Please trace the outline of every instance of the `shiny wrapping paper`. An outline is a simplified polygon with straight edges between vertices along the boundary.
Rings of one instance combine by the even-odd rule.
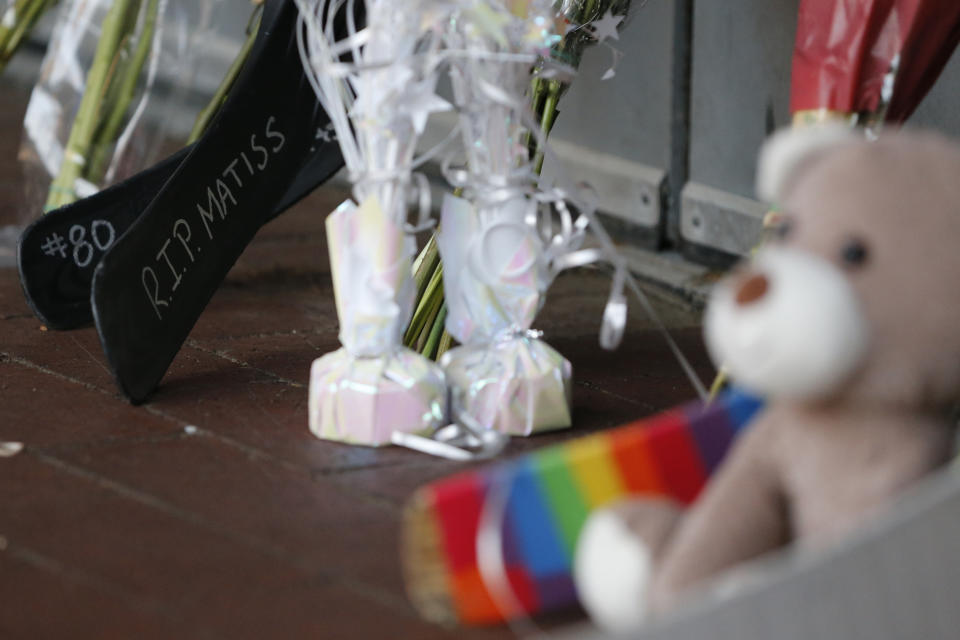
[[[955,0],[801,0],[792,68],[791,112],[828,111],[843,113],[875,113],[884,106],[886,121],[902,122],[911,114],[932,86],[960,39],[960,3]],[[889,104],[883,105],[884,85],[889,77],[893,83]]]
[[[444,374],[431,362],[409,349],[398,347],[387,355],[375,357],[355,357],[342,348],[313,361],[309,397],[310,429],[319,438],[355,444],[377,446],[390,444],[393,431],[402,431],[426,436],[445,422]]]
[[[529,329],[540,307],[550,279],[539,238],[526,222],[534,204],[523,195],[477,212],[468,201],[448,195],[443,204],[439,246],[444,265],[444,286],[448,310],[446,329],[464,345],[448,352],[442,359],[447,378],[454,415],[464,411],[484,427],[512,435],[524,435],[571,426],[570,391],[572,371],[570,363]]]
[[[343,348],[317,359],[312,366],[309,393],[309,422],[311,431],[320,438],[373,446],[389,444],[392,432],[427,433],[444,424],[446,413],[446,394],[443,374],[439,367],[425,358],[401,346],[401,333],[409,317],[414,295],[407,239],[402,231],[382,210],[376,196],[370,196],[358,207],[348,200],[327,218],[326,226],[335,299],[341,329],[340,338]]]
[[[568,427],[571,425],[571,389],[572,367],[568,360],[547,344],[535,337],[536,333],[521,332],[516,335],[501,338],[491,345],[457,347],[444,354],[442,361],[450,389],[452,405],[465,411],[482,426],[515,436],[527,436],[533,433]]]

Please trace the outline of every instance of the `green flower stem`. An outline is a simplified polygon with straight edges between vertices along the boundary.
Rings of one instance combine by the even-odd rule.
[[[530,95],[530,105],[533,113],[537,114],[541,113],[542,105],[546,92],[546,84],[540,76],[536,76],[531,80]],[[537,150],[537,142],[535,137],[528,131],[524,133],[529,158],[535,157]]]
[[[418,304],[404,338],[405,345],[435,359],[445,351],[434,348],[435,353],[430,356],[422,349],[429,341],[429,337],[436,333],[438,338],[433,346],[438,347],[445,343],[447,350],[453,339],[443,329],[445,312],[442,317],[438,316],[440,306],[445,306],[442,276],[442,264],[439,253],[436,233],[433,233],[414,263],[414,278],[417,285],[417,298]]]
[[[432,277],[440,263],[440,259],[436,235],[434,232],[431,236],[424,248],[416,259],[413,268],[414,278],[417,289],[416,301],[422,300],[423,296]]]
[[[11,28],[0,26],[0,74],[4,69],[6,65],[14,55],[42,15],[56,4],[59,0],[17,0],[13,6],[15,22]]]
[[[442,270],[442,265],[438,265],[432,275],[424,293],[419,300],[404,337],[404,345],[414,346],[427,323],[428,319],[435,316],[436,311],[441,305],[443,301]]]
[[[227,98],[237,78],[253,47],[259,27],[262,14],[258,10],[258,15],[248,29],[248,36],[242,48],[228,70],[226,76],[219,86],[210,102],[201,112],[197,118],[188,140],[188,144],[195,142],[203,135]]]
[[[36,18],[45,6],[47,0],[17,0],[12,5],[14,22],[12,26],[0,26],[0,57],[4,62],[8,60],[27,31],[32,21],[31,17]],[[6,10],[1,17],[6,18]]]
[[[435,360],[439,360],[439,358],[453,347],[453,338],[447,331],[443,331],[438,345],[437,352],[434,358]]]
[[[94,183],[98,183],[102,180],[113,144],[118,138],[132,100],[145,63],[151,51],[158,17],[159,0],[147,0],[147,12],[141,32],[132,57],[121,71],[117,82],[111,83],[118,88],[105,104],[110,105],[110,111],[98,132],[93,146],[94,156],[90,169],[86,174],[87,179]]]
[[[441,345],[443,336],[449,336],[444,329],[447,312],[447,306],[444,301],[435,320],[432,324],[432,328],[421,352],[428,358],[435,360],[443,353],[438,350]]]
[[[114,0],[104,19],[93,63],[87,77],[84,94],[68,140],[60,170],[51,186],[46,209],[55,209],[76,199],[75,184],[86,164],[99,120],[109,72],[124,36],[125,17],[132,0]]]
[[[443,295],[436,295],[430,302],[428,309],[429,314],[422,330],[421,331],[415,347],[418,352],[426,354],[425,347],[430,336],[437,332],[437,341],[439,338],[439,332],[442,332],[444,326],[442,322],[437,322],[440,316],[440,312],[445,306],[445,301]]]
[[[551,80],[541,109],[536,112],[541,115],[541,133],[544,140],[548,137],[554,125],[559,112],[558,107],[559,100],[565,87],[558,80]],[[538,147],[534,159],[534,169],[537,175],[541,175],[544,159],[544,150]]]
[[[5,44],[8,40],[12,33],[16,31],[23,20],[22,16],[29,5],[37,0],[15,0],[12,5],[14,20],[13,26],[8,27],[0,24],[0,45]],[[6,17],[6,8],[0,17]]]

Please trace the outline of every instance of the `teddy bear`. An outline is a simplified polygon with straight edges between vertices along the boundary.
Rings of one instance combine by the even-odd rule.
[[[817,549],[835,542],[888,505],[899,492],[952,457],[955,430],[949,417],[960,391],[960,146],[931,133],[898,131],[870,142],[846,128],[826,128],[778,133],[765,144],[758,165],[758,192],[762,199],[777,203],[784,218],[777,234],[746,265],[736,269],[713,290],[704,319],[705,340],[713,360],[724,366],[739,387],[763,397],[767,404],[738,438],[705,489],[685,511],[665,500],[637,499],[592,512],[579,537],[574,563],[575,584],[584,606],[598,625],[616,631],[628,630],[673,607],[685,592],[739,563],[790,544]]]

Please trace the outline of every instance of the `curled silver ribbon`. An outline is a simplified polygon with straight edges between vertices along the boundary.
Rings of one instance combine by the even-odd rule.
[[[455,422],[440,428],[429,437],[396,431],[392,435],[391,442],[396,445],[438,457],[456,461],[470,461],[494,458],[502,452],[509,440],[508,436],[497,431],[484,428],[465,412],[458,411]]]
[[[494,458],[500,454],[509,442],[510,436],[484,426],[463,409],[461,399],[455,396],[451,400],[454,422],[437,429],[430,437],[396,431],[392,435],[391,440],[393,444],[445,459],[457,461],[474,461]],[[497,344],[524,339],[539,340],[543,335],[542,331],[512,327],[499,333],[492,343]],[[528,404],[528,414],[534,408]]]
[[[413,119],[392,118],[387,122],[373,122],[357,109],[361,103],[380,114],[391,90],[397,90],[396,78],[409,78],[409,82],[435,83],[439,68],[445,59],[441,52],[442,40],[430,25],[429,16],[437,26],[445,22],[445,12],[429,13],[442,7],[448,12],[453,8],[432,0],[414,0],[401,6],[392,0],[295,0],[299,10],[297,44],[308,80],[336,132],[357,202],[361,202],[372,193],[377,192],[385,211],[410,234],[433,228],[431,195],[427,178],[414,170],[436,156],[455,139],[456,131],[451,131],[445,139],[431,149],[415,157],[414,146],[419,133],[414,130]],[[359,29],[355,19],[357,1],[366,5],[367,25]],[[338,18],[346,22],[346,36],[337,39],[335,27]],[[407,212],[411,207],[415,212],[411,220]],[[388,85],[378,92],[378,83]]]
[[[557,252],[558,268],[568,268],[573,265],[582,266],[588,258],[596,258],[593,262],[604,262],[612,266],[615,271],[600,333],[600,344],[606,348],[616,348],[622,338],[626,322],[626,298],[623,288],[629,288],[647,316],[663,337],[691,385],[701,400],[706,400],[710,394],[653,307],[649,299],[627,267],[627,263],[618,252],[611,238],[599,219],[593,199],[586,189],[577,187],[567,177],[562,164],[528,112],[525,117],[532,134],[536,136],[545,156],[553,162],[563,188],[554,187],[551,191],[554,196],[577,207],[580,213],[578,225],[582,217],[600,247],[595,255]],[[559,244],[564,246],[562,239]]]

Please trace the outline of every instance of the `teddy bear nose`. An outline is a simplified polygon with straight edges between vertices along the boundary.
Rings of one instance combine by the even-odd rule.
[[[742,281],[737,290],[735,297],[736,303],[740,306],[747,306],[763,298],[769,288],[769,282],[766,276],[762,274],[754,274]]]

